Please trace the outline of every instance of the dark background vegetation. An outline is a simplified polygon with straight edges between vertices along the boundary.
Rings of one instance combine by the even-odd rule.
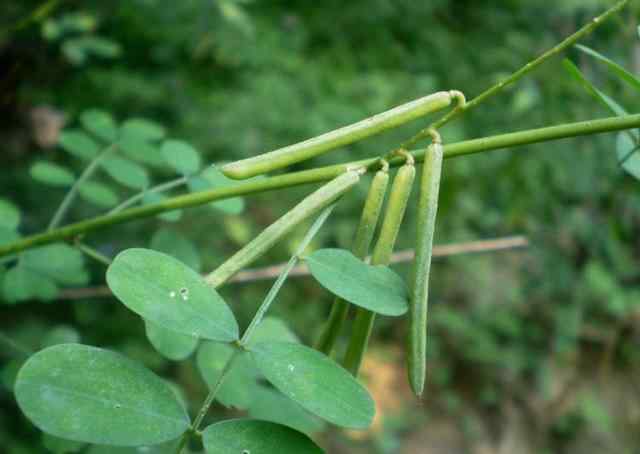
[[[73,166],[81,165],[55,146],[60,119],[73,126],[80,111],[97,106],[119,118],[146,117],[164,125],[171,136],[192,142],[207,162],[228,161],[250,156],[321,133],[417,97],[443,89],[458,88],[471,97],[572,32],[611,3],[603,0],[514,0],[495,2],[448,0],[382,0],[324,1],[192,0],[66,1],[44,18],[21,24],[41,2],[30,0],[6,0],[0,3],[0,194],[22,208],[22,234],[43,230],[65,192],[34,183],[27,170],[33,161],[42,157]],[[615,136],[603,135],[490,153],[446,161],[436,239],[437,244],[522,234],[531,242],[527,249],[437,260],[433,268],[428,387],[424,403],[416,403],[407,388],[402,354],[406,321],[380,317],[363,374],[380,408],[373,428],[363,434],[329,430],[318,438],[331,453],[569,453],[600,452],[637,453],[640,442],[640,200],[637,181],[621,170],[615,159]],[[50,331],[123,352],[182,385],[193,408],[203,399],[204,386],[191,362],[172,363],[159,356],[148,343],[140,320],[109,297],[0,305],[0,331],[26,348],[37,349]],[[559,60],[554,60],[509,90],[443,130],[445,142],[609,115],[563,71]],[[129,246],[148,246],[150,236],[161,224],[182,233],[197,244],[206,271],[213,268],[311,189],[307,187],[247,197],[245,213],[227,216],[200,209],[187,210],[176,224],[150,218],[89,235],[87,241],[109,256]],[[288,283],[274,309],[306,343],[314,341],[332,298],[310,279],[299,278]],[[11,454],[44,452],[39,433],[20,413],[9,389],[19,352],[0,343],[4,385],[0,394],[0,450]],[[640,41],[636,33],[638,3],[597,30],[585,43],[637,73],[640,69]],[[348,248],[367,185],[361,185],[341,205],[315,243]],[[382,154],[420,127],[419,123],[297,166],[303,168]],[[613,80],[585,55],[572,50],[568,55],[600,87],[633,112],[637,109],[637,94]],[[226,285],[222,293],[243,323],[252,315],[269,283]],[[303,231],[299,229],[286,244],[261,259],[261,266],[285,260]],[[411,247],[414,214],[410,212],[398,248]],[[99,212],[89,205],[77,203],[69,218],[79,219]],[[104,284],[104,267],[91,261],[92,285]],[[81,25],[70,31],[51,31],[75,20]],[[68,41],[80,36],[95,40],[86,46]],[[45,121],[34,121],[34,113],[45,108]],[[168,178],[160,168],[154,172],[155,182]],[[217,406],[213,417],[221,417],[226,411]]]

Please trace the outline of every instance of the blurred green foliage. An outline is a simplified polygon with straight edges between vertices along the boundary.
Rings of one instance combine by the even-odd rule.
[[[552,45],[607,6],[606,0],[561,0],[550,4],[533,0],[512,0],[490,4],[468,0],[322,2],[229,0],[164,2],[157,0],[58,2],[45,17],[31,16],[41,2],[8,0],[0,4],[0,111],[3,151],[0,179],[0,202],[0,242],[15,238],[18,223],[22,234],[44,230],[64,194],[70,175],[79,175],[87,161],[71,151],[78,130],[94,122],[142,118],[166,128],[168,138],[187,138],[187,142],[154,143],[148,169],[156,183],[175,178],[176,171],[161,162],[176,146],[199,150],[203,163],[218,163],[250,156],[321,133],[439,89],[458,88],[471,97]],[[454,257],[435,262],[432,273],[433,305],[429,345],[429,383],[426,413],[459,416],[462,429],[472,440],[477,414],[498,422],[510,403],[524,408],[533,419],[539,451],[561,452],[590,436],[616,438],[624,449],[640,445],[640,417],[615,415],[600,391],[615,375],[638,396],[640,330],[639,183],[618,165],[614,136],[596,136],[446,161],[436,236],[437,244],[525,233],[531,244],[525,251]],[[30,298],[52,299],[57,285],[104,284],[104,267],[91,261],[88,275],[73,259],[64,264],[76,271],[74,282],[64,282],[55,261],[40,258],[31,262],[25,253],[19,272],[34,273],[34,262],[50,266],[35,271],[42,282],[35,288],[12,288],[30,302],[0,308],[2,391],[0,395],[0,442],[10,454],[42,452],[40,436],[19,412],[10,393],[12,378],[26,352],[69,339],[119,350],[185,386],[189,402],[201,402],[205,388],[192,361],[176,366],[157,354],[145,338],[143,323],[109,298],[32,302]],[[205,271],[213,268],[310,190],[301,188],[247,198],[245,214],[237,200],[221,214],[203,207],[115,227],[86,239],[109,257],[127,247],[171,242]],[[519,84],[442,131],[445,142],[520,129],[609,115],[555,60]],[[287,320],[304,342],[314,340],[332,298],[307,278],[286,286],[273,314]],[[639,5],[633,4],[583,43],[638,74],[640,45],[636,30]],[[630,112],[638,112],[638,92],[611,75],[602,64],[575,49],[568,56],[591,82]],[[365,184],[342,202],[314,245],[348,247],[366,189]],[[421,126],[414,125],[307,163],[304,167],[382,154]],[[252,315],[268,283],[230,285],[221,291],[242,322]],[[397,452],[403,431],[420,429],[421,419],[412,414],[397,421],[391,414],[385,429],[366,445],[381,452]],[[403,346],[406,323],[390,318],[378,321],[374,346]],[[93,187],[93,199],[112,203],[136,193],[125,185],[108,194]],[[296,244],[302,229],[290,241],[261,260],[265,265],[286,259]],[[78,219],[96,214],[96,206],[77,202],[67,217]],[[411,247],[412,223],[406,223],[399,247]],[[558,389],[573,395],[566,407],[556,408]],[[180,243],[184,237],[194,242],[199,257]],[[66,452],[53,441],[44,441],[50,452]],[[45,188],[37,179],[55,183]],[[180,173],[184,160],[173,165]]]

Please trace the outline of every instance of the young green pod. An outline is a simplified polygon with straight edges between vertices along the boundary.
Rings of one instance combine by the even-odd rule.
[[[356,233],[352,250],[355,256],[364,260],[368,252],[377,226],[385,196],[389,178],[388,171],[388,165],[385,161],[383,170],[377,172],[371,183]],[[330,355],[348,314],[350,303],[336,296],[333,303],[329,317],[314,348],[326,354]]]
[[[452,103],[453,96],[451,92],[437,92],[402,105],[352,124],[304,141],[253,157],[227,164],[222,167],[222,171],[226,176],[236,179],[244,179],[288,166],[295,163],[306,160],[342,146],[347,145],[396,127],[426,115],[448,107]]]
[[[407,154],[408,162],[399,169],[394,179],[390,193],[382,225],[371,259],[371,265],[385,265],[389,264],[393,250],[411,192],[415,175],[415,168],[413,164],[413,158]],[[357,377],[366,350],[376,314],[363,308],[358,308],[356,314],[350,339],[343,363],[344,367]]]
[[[415,248],[415,260],[413,270],[413,280],[412,296],[410,306],[410,324],[409,343],[407,356],[409,380],[413,392],[419,397],[423,392],[426,375],[426,351],[428,300],[429,277],[434,233],[438,203],[438,197],[441,175],[443,156],[443,146],[438,142],[434,142],[428,149],[425,155],[419,190],[417,217],[417,236]]]
[[[277,242],[297,225],[315,214],[332,203],[356,184],[359,180],[362,172],[360,169],[346,171],[308,196],[287,213],[265,229],[255,238],[206,277],[207,283],[215,288],[219,287],[237,272],[251,263],[264,254]]]

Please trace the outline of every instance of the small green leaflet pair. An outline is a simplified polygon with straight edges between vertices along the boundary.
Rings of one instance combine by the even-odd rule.
[[[78,116],[82,128],[70,128],[60,132],[59,146],[69,154],[89,164],[77,179],[71,169],[50,161],[37,161],[32,165],[30,173],[35,180],[47,185],[57,187],[69,187],[86,201],[101,208],[112,208],[119,203],[119,194],[109,185],[92,177],[98,168],[124,188],[142,191],[142,196],[136,199],[146,204],[160,202],[164,197],[159,189],[150,186],[151,180],[147,167],[169,167],[182,177],[180,184],[187,185],[193,193],[215,186],[224,186],[224,177],[217,170],[203,169],[200,154],[191,145],[181,140],[165,139],[166,131],[161,125],[143,118],[132,118],[118,125],[109,113],[92,108]],[[218,208],[231,207],[231,212],[238,213],[237,199],[218,204]],[[163,220],[174,221],[180,218],[178,212],[164,214]]]
[[[54,300],[57,296],[61,287],[79,285],[86,285],[89,281],[89,275],[85,267],[83,254],[73,247],[63,243],[56,243],[27,251],[20,255],[16,265],[7,270],[0,282],[0,294],[7,303],[13,304],[33,299],[37,299],[45,302]],[[2,267],[0,267],[0,274],[2,274]]]
[[[114,352],[78,344],[60,344],[43,350],[31,357],[19,372],[15,389],[18,402],[25,414],[45,432],[69,440],[111,446],[135,446],[154,445],[176,439],[189,429],[190,421],[186,410],[169,385],[144,367]],[[283,453],[322,452],[307,436],[286,426],[264,421],[247,419],[226,421],[208,426],[203,433],[204,446],[208,453],[221,453],[233,446],[239,452],[270,452],[277,447]]]
[[[114,352],[76,344],[63,344],[43,350],[30,358],[19,372],[16,384],[16,396],[23,411],[36,425],[55,436],[83,442],[124,446],[135,446],[158,443],[174,439],[186,431],[191,424],[181,403],[165,383],[143,367]],[[194,271],[174,258],[158,252],[142,249],[131,249],[120,254],[108,270],[107,280],[115,295],[126,305],[145,319],[171,330],[209,340],[234,344],[239,338],[238,326],[229,308],[219,295]],[[362,428],[369,426],[374,413],[373,401],[364,388],[344,370],[327,357],[307,347],[289,342],[261,342],[245,347],[261,372],[277,389],[309,411],[332,423],[345,427]],[[269,431],[283,438],[281,447],[296,446],[308,439],[294,430],[269,423],[240,421],[220,428],[229,432],[230,428],[251,424],[257,434]],[[203,433],[216,433],[218,426],[212,426]]]

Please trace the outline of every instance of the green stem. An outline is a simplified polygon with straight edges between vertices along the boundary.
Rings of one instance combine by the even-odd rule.
[[[278,277],[276,281],[271,288],[250,324],[246,330],[240,341],[240,345],[246,346],[252,334],[262,321],[265,315],[291,271],[299,261],[301,255],[308,246],[314,237],[325,222],[335,207],[336,203],[325,209],[318,217],[312,225],[300,243],[296,251]]]
[[[43,3],[36,8],[27,16],[14,25],[6,28],[8,29],[0,31],[0,35],[9,34],[9,33],[18,31],[30,25],[31,23],[40,22],[53,13],[57,7],[61,4],[63,0],[50,0]]]
[[[607,10],[561,42],[535,59],[527,63],[509,76],[494,85],[480,94],[464,105],[451,111],[404,143],[404,147],[410,147],[419,141],[429,136],[428,130],[441,128],[465,112],[470,110],[476,107],[488,99],[494,96],[510,85],[514,84],[527,74],[558,54],[564,51],[589,34],[605,21],[625,7],[629,0],[622,0]]]
[[[640,145],[636,145],[635,147],[619,160],[619,165],[622,166],[630,159],[632,155],[640,150]]]
[[[146,189],[124,201],[119,205],[112,209],[109,213],[110,214],[118,213],[142,200],[147,194],[154,193],[159,193],[167,191],[183,185],[187,183],[188,178],[184,176],[158,185],[148,189]]]
[[[204,418],[208,412],[218,392],[223,384],[226,377],[230,371],[233,364],[238,355],[239,350],[235,350],[224,366],[218,379],[208,394],[196,417],[196,418],[188,431],[184,433],[179,442],[176,450],[176,454],[181,454],[187,443],[190,435],[198,432],[200,426]]]
[[[53,217],[46,231],[51,231],[59,226],[74,200],[82,183],[92,176],[97,169],[99,164],[115,147],[112,145],[105,149],[92,160],[72,186],[66,195]]]
[[[377,157],[365,160],[296,172],[240,183],[236,185],[173,197],[157,203],[128,209],[118,213],[100,216],[34,235],[0,246],[0,257],[54,242],[71,238],[78,235],[138,219],[145,218],[169,211],[201,205],[214,201],[301,185],[324,182],[332,179],[354,166],[368,166],[372,168],[379,162]],[[449,144],[445,146],[445,159],[499,149],[586,135],[617,131],[640,127],[640,114],[612,117],[522,131]],[[417,150],[413,153],[417,162],[422,162],[424,150]],[[403,160],[394,159],[389,163],[393,166],[398,166]]]
[[[13,349],[20,354],[26,357],[28,357],[33,354],[33,351],[26,347],[16,342],[8,336],[1,332],[0,333],[0,342],[4,343],[9,347]]]
[[[335,207],[335,203],[323,210],[323,211],[314,222],[300,243],[295,253],[280,274],[277,280],[271,288],[257,312],[238,343],[239,347],[244,348],[247,346],[251,336],[255,330],[263,320],[264,316],[273,302],[289,273],[299,260],[301,255],[308,246],[314,237],[325,222]],[[201,424],[231,368],[240,350],[236,349],[233,354],[226,363],[216,383],[207,396],[200,410],[189,431],[184,433],[177,447],[176,454],[180,454],[184,448],[190,435],[198,432]]]
[[[102,264],[108,267],[112,264],[112,259],[106,256],[95,249],[85,244],[78,240],[77,240],[74,245],[76,248],[89,257]]]

